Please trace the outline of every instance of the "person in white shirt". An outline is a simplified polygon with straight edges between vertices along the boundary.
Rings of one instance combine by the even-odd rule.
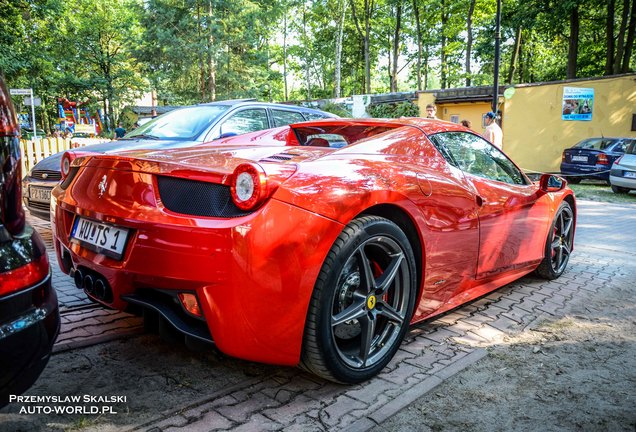
[[[490,142],[500,149],[502,149],[503,133],[501,128],[496,122],[496,114],[493,112],[488,112],[485,116],[486,127],[483,134],[483,137]]]

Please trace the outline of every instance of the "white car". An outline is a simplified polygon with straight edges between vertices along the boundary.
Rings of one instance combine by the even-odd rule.
[[[628,193],[632,190],[636,190],[636,142],[632,142],[625,150],[625,154],[616,160],[612,166],[609,179],[610,180],[611,188],[614,193]]]

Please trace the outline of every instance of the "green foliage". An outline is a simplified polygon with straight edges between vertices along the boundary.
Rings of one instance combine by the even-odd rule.
[[[397,103],[386,103],[371,105],[367,108],[367,112],[374,118],[388,118],[411,117],[419,117],[419,109],[415,104],[409,101],[404,101]]]
[[[472,71],[465,73],[467,15],[471,0],[250,0],[0,0],[0,73],[4,74],[10,87],[31,87],[45,102],[36,112],[46,130],[57,120],[56,97],[88,102],[92,110],[108,106],[111,123],[120,118],[122,109],[143,91],[155,90],[160,104],[179,105],[217,100],[252,97],[267,101],[306,100],[334,97],[338,35],[342,27],[341,95],[365,94],[364,15],[368,16],[372,92],[388,92],[392,40],[394,36],[397,6],[402,8],[399,38],[398,87],[401,92],[417,89],[418,38],[421,42],[421,88],[462,87],[469,75],[473,85],[489,85],[493,83],[495,26],[495,1],[476,0],[472,23],[473,46],[471,59]],[[521,46],[511,82],[520,83],[557,80],[566,78],[571,13],[577,7],[580,20],[577,77],[604,75],[607,49],[608,2],[597,0],[503,0],[500,82],[506,82],[511,69],[517,31],[521,31]],[[635,0],[615,1],[612,41],[623,37],[625,47],[630,44],[628,31],[620,33],[625,7],[633,8]],[[407,106],[372,107],[377,116],[418,115]],[[636,49],[631,50],[631,71],[636,64]],[[352,17],[354,4],[361,29]]]
[[[332,113],[345,118],[351,117],[351,112],[343,105],[330,102],[321,106],[320,109],[324,111]]]

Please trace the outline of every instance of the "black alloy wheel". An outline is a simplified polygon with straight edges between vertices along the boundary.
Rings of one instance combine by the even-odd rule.
[[[364,381],[374,376],[387,365],[397,350],[408,328],[415,302],[416,284],[416,269],[414,255],[407,238],[397,225],[382,217],[366,216],[354,220],[345,228],[332,247],[323,265],[313,293],[306,321],[301,367],[326,379],[346,383],[356,383]]]
[[[536,270],[537,274],[545,279],[552,280],[558,278],[565,270],[569,261],[573,243],[575,219],[570,204],[564,201],[561,204],[556,214],[551,226],[546,243],[544,259]]]

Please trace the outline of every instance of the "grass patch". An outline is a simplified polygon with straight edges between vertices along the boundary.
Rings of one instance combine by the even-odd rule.
[[[617,194],[613,193],[610,187],[604,181],[584,180],[579,184],[569,184],[569,186],[574,192],[577,199],[582,199],[601,202],[624,204],[632,204],[636,203],[636,191],[632,190],[629,194]]]

